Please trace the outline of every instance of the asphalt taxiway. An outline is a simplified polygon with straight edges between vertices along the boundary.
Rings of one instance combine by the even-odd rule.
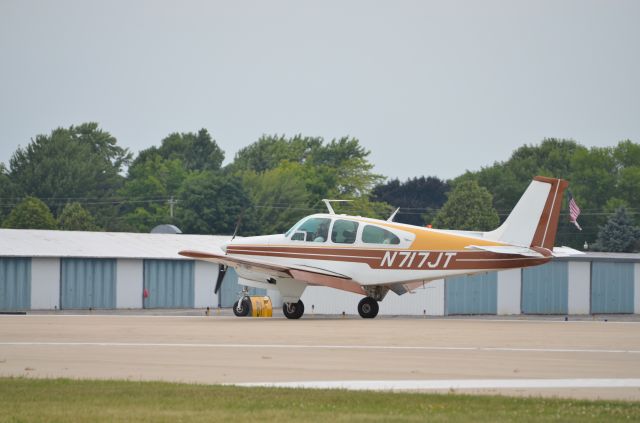
[[[279,386],[289,386],[448,392],[452,391],[640,400],[640,321],[568,321],[540,319],[497,319],[379,318],[375,319],[307,317],[294,321],[276,317],[271,319],[237,318],[228,316],[66,315],[0,315],[0,376],[95,378]]]

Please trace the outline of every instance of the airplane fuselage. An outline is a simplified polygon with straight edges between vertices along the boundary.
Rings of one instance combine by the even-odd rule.
[[[330,230],[337,220],[348,220],[358,224],[358,230],[352,243],[348,245],[334,242],[330,239],[318,241],[292,240],[295,231],[283,234],[236,239],[225,248],[227,254],[283,265],[300,265],[327,270],[350,277],[361,285],[378,285],[386,283],[410,283],[420,281],[430,281],[456,275],[539,265],[549,261],[550,257],[528,257],[469,250],[466,246],[482,244],[499,246],[503,244],[458,232],[444,231],[371,219],[335,215],[317,214],[308,218],[331,219]],[[363,235],[365,226],[371,226],[389,231],[398,237],[399,241],[397,245],[367,242]],[[427,249],[427,245],[440,246],[441,248]],[[238,268],[238,273],[243,276],[242,270]]]

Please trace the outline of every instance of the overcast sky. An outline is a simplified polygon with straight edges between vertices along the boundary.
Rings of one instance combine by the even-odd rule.
[[[0,162],[7,164],[12,153],[37,134],[50,132],[53,128],[95,120],[134,153],[157,144],[169,133],[208,129],[231,161],[237,150],[257,140],[263,134],[323,136],[326,140],[346,135],[358,138],[369,151],[377,172],[400,179],[428,174],[447,179],[509,157],[514,148],[550,137],[570,137],[587,146],[610,146],[625,138],[640,143],[640,0],[552,1],[288,1],[60,1],[0,0]]]

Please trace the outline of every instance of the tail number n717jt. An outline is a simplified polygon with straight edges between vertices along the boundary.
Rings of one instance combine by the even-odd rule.
[[[451,259],[458,254],[455,252],[439,252],[417,251],[386,251],[379,265],[380,268],[401,268],[424,269],[437,269],[435,268],[445,269],[449,266]]]

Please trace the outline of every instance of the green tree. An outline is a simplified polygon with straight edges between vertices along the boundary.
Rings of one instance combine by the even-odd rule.
[[[94,218],[89,211],[84,208],[80,203],[76,202],[66,204],[58,218],[58,228],[62,230],[75,231],[99,231],[100,229],[96,223]]]
[[[165,159],[159,155],[151,155],[143,162],[138,162],[137,166],[131,168],[124,186],[119,190],[118,195],[125,200],[120,207],[120,212],[126,229],[139,232],[148,232],[156,225],[164,223],[175,223],[170,214],[170,207],[168,201],[171,197],[177,198],[183,183],[187,178],[189,174],[180,159]]]
[[[232,234],[235,228],[237,220],[243,210],[247,209],[250,205],[249,200],[243,190],[240,179],[233,175],[224,175],[212,172],[194,172],[187,177],[181,189],[178,206],[176,208],[176,219],[179,227],[184,233],[203,234]]]
[[[15,203],[16,199],[22,196],[17,186],[13,182],[9,176],[6,168],[3,163],[0,163],[0,222],[9,214]]]
[[[47,205],[36,197],[28,196],[13,208],[10,214],[3,222],[3,227],[17,229],[55,229],[57,225],[53,216]]]
[[[183,164],[185,169],[190,171],[201,170],[219,170],[224,159],[224,153],[205,128],[199,130],[197,134],[192,132],[184,133],[173,133],[162,140],[160,147],[154,147],[141,151],[130,168],[135,171],[136,166],[147,162],[155,156],[159,156],[166,160],[180,160]]]
[[[476,180],[480,186],[485,187],[493,196],[493,206],[506,217],[508,213],[515,205],[534,176],[545,176],[571,179],[572,173],[572,161],[578,153],[588,153],[587,149],[572,140],[550,138],[544,140],[538,145],[525,145],[515,150],[507,161],[494,163],[491,167],[483,167],[479,172],[468,172],[454,180],[454,184],[461,180],[472,179]],[[581,198],[578,194],[576,198]]]
[[[361,146],[357,139],[345,137],[325,143],[321,137],[305,137],[298,135],[288,139],[283,136],[263,136],[255,143],[240,150],[228,170],[232,172],[237,172],[250,170],[261,173],[287,163],[299,164],[303,170],[302,175],[309,193],[309,205],[317,204],[322,198],[355,198],[368,195],[373,187],[382,181],[383,177],[372,172],[373,166],[367,159],[370,152]]]
[[[454,188],[448,195],[448,200],[436,215],[433,223],[434,227],[461,230],[468,230],[485,231],[493,229],[497,227],[499,223],[499,217],[492,205],[492,196],[486,188],[480,187],[476,181],[472,180],[467,180],[456,184]]]
[[[334,203],[333,205],[334,211],[338,214],[344,213],[345,214],[381,219],[385,220],[391,215],[394,210],[392,206],[384,202],[378,201],[373,201],[367,196],[359,196],[353,198],[348,202],[340,203],[342,202]],[[324,208],[322,211],[325,212]]]
[[[585,241],[593,242],[599,226],[605,222],[599,213],[610,196],[619,196],[617,185],[618,172],[616,160],[613,156],[614,148],[596,148],[588,149],[572,140],[550,138],[544,140],[538,145],[527,145],[516,149],[507,161],[498,162],[477,172],[469,172],[455,179],[454,183],[467,179],[477,180],[480,185],[488,189],[493,196],[494,206],[502,218],[506,218],[534,176],[538,175],[563,178],[569,180],[571,191],[583,211],[580,217],[580,223],[584,230],[580,232],[569,222],[567,214],[560,220],[557,238],[558,245],[567,245],[577,248],[582,246]]]
[[[354,138],[343,137],[315,148],[307,165],[319,169],[330,170],[324,174],[324,182],[327,186],[328,193],[339,196],[356,197],[368,195],[374,186],[384,180],[382,176],[372,172],[373,166],[368,160],[370,152],[360,145],[359,141]]]
[[[372,192],[372,198],[376,201],[385,202],[395,207],[401,208],[394,221],[416,225],[423,226],[427,223],[424,218],[424,212],[428,210],[436,210],[440,209],[447,199],[446,194],[449,190],[449,183],[432,176],[427,177],[421,176],[422,177],[410,178],[405,182],[401,182],[397,179],[393,179],[383,184],[377,185]]]
[[[572,184],[571,189],[574,195],[579,199],[582,208],[592,210],[601,208],[611,196],[616,195],[617,164],[613,155],[613,149],[609,147],[594,147],[588,150],[584,149],[576,152],[572,160]]]
[[[613,215],[609,219],[605,225],[600,229],[596,243],[592,245],[592,249],[596,251],[613,252],[633,252],[637,251],[640,244],[640,228],[634,226],[624,207],[619,207]]]
[[[35,196],[44,200],[51,205],[58,205],[59,210],[70,199],[86,199],[95,205],[91,207],[98,220],[106,223],[114,217],[116,210],[108,205],[125,178],[120,174],[128,163],[131,157],[127,150],[116,145],[116,139],[107,132],[100,130],[97,123],[85,123],[67,128],[59,128],[52,131],[50,135],[39,135],[24,148],[18,148],[10,160],[10,178],[25,194]]]
[[[613,150],[613,155],[616,163],[617,173],[617,177],[616,196],[624,200],[631,209],[640,210],[640,144],[636,144],[628,140],[620,142]],[[636,214],[636,223],[640,225],[640,214]]]
[[[242,235],[283,233],[293,224],[308,213],[307,205],[309,196],[304,181],[300,176],[300,165],[293,163],[284,163],[278,167],[259,173],[255,171],[249,170],[242,173],[242,184],[251,204],[250,210],[246,213],[242,230]]]
[[[323,139],[319,137],[304,137],[301,135],[297,135],[291,138],[275,135],[271,136],[263,135],[259,140],[252,144],[239,150],[236,154],[233,162],[230,166],[230,170],[236,171],[249,170],[260,173],[277,167],[283,162],[289,162],[303,164],[309,159],[313,152],[322,147]]]

